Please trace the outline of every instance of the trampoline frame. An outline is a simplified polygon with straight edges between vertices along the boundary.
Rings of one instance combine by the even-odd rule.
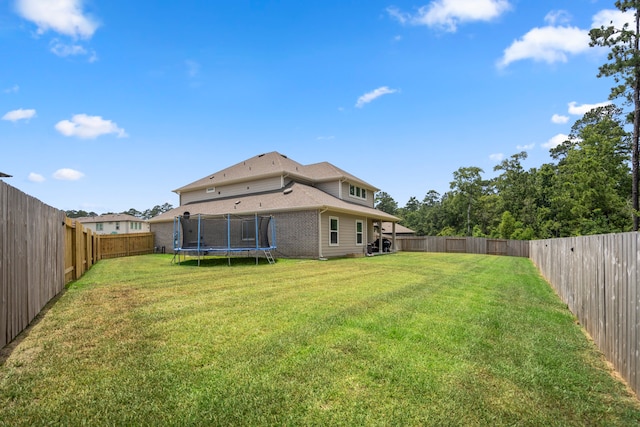
[[[185,260],[187,255],[197,256],[199,267],[201,258],[212,253],[225,254],[228,260],[228,265],[231,265],[231,254],[245,252],[248,254],[254,252],[257,266],[262,251],[269,263],[273,263],[273,258],[270,251],[276,249],[276,227],[275,218],[271,215],[234,215],[230,214],[218,215],[197,214],[193,215],[186,214],[174,217],[173,228],[173,246],[174,256],[171,262],[181,264],[181,254]],[[232,237],[237,238],[236,234],[232,236],[231,229],[232,221],[249,221],[253,216],[255,245],[249,246],[232,246]],[[208,245],[204,239],[204,230],[207,220],[220,220],[225,219],[226,227],[226,245]],[[186,236],[184,225],[185,221],[193,220],[195,216],[197,220],[197,239],[194,245],[185,245],[184,240]],[[265,233],[261,234],[260,224],[263,219],[268,219]],[[261,245],[265,237],[268,245]],[[242,233],[242,223],[239,231]],[[240,241],[244,240],[241,235]]]

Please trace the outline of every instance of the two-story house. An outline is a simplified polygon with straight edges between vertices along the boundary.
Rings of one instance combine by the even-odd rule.
[[[150,230],[150,225],[147,221],[128,214],[106,214],[102,215],[77,218],[83,227],[90,229],[98,234],[123,234],[149,232]]]
[[[179,196],[180,206],[150,220],[151,231],[155,233],[155,246],[172,248],[174,240],[174,218],[188,212],[192,217],[197,214],[208,215],[234,214],[239,215],[271,215],[275,219],[277,248],[275,252],[276,257],[308,258],[323,258],[366,254],[368,243],[374,243],[378,237],[374,232],[382,222],[392,223],[391,239],[395,239],[394,228],[398,218],[374,208],[374,196],[377,188],[327,162],[303,165],[277,152],[271,152],[253,157],[174,190]]]

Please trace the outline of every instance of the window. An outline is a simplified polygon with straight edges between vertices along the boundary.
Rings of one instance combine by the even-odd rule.
[[[366,189],[354,185],[350,185],[349,192],[350,196],[356,198],[365,199],[365,201],[367,197],[367,193]]]
[[[363,221],[361,220],[356,220],[356,245],[362,245],[363,243]]]
[[[103,223],[96,223],[96,231],[103,231]]]
[[[242,223],[242,240],[245,241],[254,241],[255,239],[255,221],[251,220],[243,220]]]
[[[211,193],[215,192],[215,187],[210,187],[206,189],[206,193]]]
[[[120,230],[120,222],[116,222],[115,225],[115,230]]]
[[[339,243],[339,222],[338,218],[334,217],[330,217],[329,219],[330,225],[330,236],[329,245],[332,246],[337,246]]]

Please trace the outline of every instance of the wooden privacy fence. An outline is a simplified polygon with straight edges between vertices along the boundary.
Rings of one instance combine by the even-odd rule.
[[[640,366],[640,296],[638,267],[639,261],[640,233],[626,233],[533,241],[530,242],[531,259],[545,278],[579,320],[608,360],[636,393],[640,396],[640,376],[637,371]]]
[[[460,253],[485,254],[513,256],[520,257],[529,257],[529,241],[464,237],[425,236],[421,237],[396,237],[396,248],[401,251],[416,252],[437,252]]]
[[[84,227],[77,221],[67,218],[64,212],[47,205],[0,180],[0,349],[22,332],[49,301],[63,290],[68,282],[78,279],[100,259],[142,254],[153,253],[153,233],[144,233],[101,236]]]
[[[100,259],[99,242],[100,238],[89,229],[85,229],[79,222],[65,217],[66,232],[64,258],[65,260],[65,284],[73,280],[77,280],[94,264]]]
[[[99,239],[99,259],[103,259],[136,255],[149,254],[154,252],[154,233],[139,233],[108,235],[101,235]]]
[[[1,181],[0,182],[0,348],[4,346],[25,329],[46,304],[51,299],[64,289],[65,281],[65,213],[51,207]]]

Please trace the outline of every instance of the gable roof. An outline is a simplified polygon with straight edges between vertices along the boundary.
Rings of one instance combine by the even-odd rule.
[[[388,221],[398,221],[397,217],[376,209],[361,205],[347,202],[334,197],[314,187],[299,183],[294,183],[280,190],[223,199],[193,203],[175,208],[149,220],[149,222],[163,222],[172,221],[174,217],[182,215],[187,211],[192,215],[202,214],[207,215],[215,215],[232,214],[243,215],[259,213],[267,214],[288,211],[318,210],[329,209],[333,211],[363,215],[372,218]]]
[[[327,162],[323,162],[309,165],[303,165],[275,151],[258,155],[195,181],[173,191],[179,194],[183,192],[205,188],[276,176],[289,176],[300,182],[311,184],[318,182],[324,182],[334,180],[347,180],[377,192],[379,189]]]

